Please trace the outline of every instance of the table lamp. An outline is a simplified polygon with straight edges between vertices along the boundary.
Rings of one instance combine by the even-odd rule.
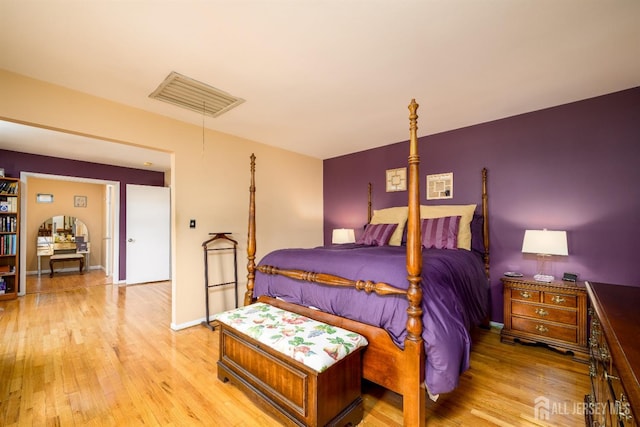
[[[550,282],[554,280],[553,276],[550,272],[550,260],[552,255],[558,255],[567,256],[568,254],[566,231],[553,231],[544,229],[542,230],[526,230],[524,236],[522,251],[524,253],[533,253],[537,255],[537,271],[533,279],[543,282]]]
[[[332,235],[332,244],[340,244],[355,243],[355,236],[354,229],[340,228],[342,229],[334,229]]]

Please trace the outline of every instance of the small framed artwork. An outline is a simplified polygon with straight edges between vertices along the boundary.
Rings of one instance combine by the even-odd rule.
[[[36,202],[39,203],[53,203],[54,199],[53,194],[46,194],[38,193],[36,196]]]
[[[74,195],[74,207],[83,207],[81,208],[87,207],[87,197],[85,196],[76,195],[75,197]]]
[[[453,198],[453,172],[448,173],[427,175],[427,200],[445,199],[449,199]]]
[[[404,168],[399,168],[386,170],[386,192],[406,191],[407,187],[407,182],[406,175],[407,167],[402,167]]]

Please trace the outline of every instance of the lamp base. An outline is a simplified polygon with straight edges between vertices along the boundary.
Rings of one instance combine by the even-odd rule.
[[[549,283],[553,281],[554,281],[554,276],[541,274],[537,274],[535,275],[534,276],[534,280],[541,282]]]
[[[534,275],[534,280],[541,282],[549,283],[553,281],[555,277],[551,274],[551,255],[539,254],[537,256],[537,274]]]

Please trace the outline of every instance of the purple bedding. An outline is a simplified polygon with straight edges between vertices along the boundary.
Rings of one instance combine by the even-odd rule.
[[[469,367],[471,340],[468,331],[471,325],[479,323],[484,318],[488,305],[488,284],[481,261],[476,253],[464,250],[452,250],[424,249],[423,254],[423,337],[425,345],[426,362],[425,373],[427,386],[432,395],[452,391],[458,384],[459,375]],[[301,282],[280,276],[265,275],[256,271],[254,296],[266,295],[301,305],[308,306],[385,329],[397,345],[402,349],[406,333],[406,310],[409,304],[404,296],[379,296],[350,289]],[[295,269],[332,274],[354,280],[370,280],[387,283],[403,289],[408,287],[406,267],[406,247],[376,247],[353,245],[341,245],[310,249],[285,249],[272,252],[261,260],[260,265],[270,265],[285,269]]]

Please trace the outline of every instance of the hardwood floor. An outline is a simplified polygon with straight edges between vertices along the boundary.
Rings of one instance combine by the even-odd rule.
[[[236,388],[217,379],[218,333],[201,326],[179,331],[170,330],[170,282],[125,287],[97,283],[102,279],[96,275],[92,286],[78,287],[63,291],[29,294],[16,300],[0,302],[0,426],[140,425],[267,426],[279,425]],[[462,376],[459,389],[429,404],[427,426],[532,426],[536,425],[573,426],[584,425],[580,404],[589,387],[588,366],[543,348],[501,344],[497,332],[478,330],[473,334],[475,341],[471,369]],[[402,424],[401,400],[397,395],[370,383],[363,383],[365,414],[361,426],[392,426]],[[537,420],[534,414],[534,400],[539,397],[548,399],[550,413],[548,421]]]
[[[48,273],[43,274],[39,277],[36,275],[27,275],[26,280],[26,293],[29,294],[49,292],[54,292],[103,285],[112,284],[112,277],[106,276],[102,270],[90,270],[81,274],[75,270],[73,271],[56,272],[53,278],[50,278]]]

